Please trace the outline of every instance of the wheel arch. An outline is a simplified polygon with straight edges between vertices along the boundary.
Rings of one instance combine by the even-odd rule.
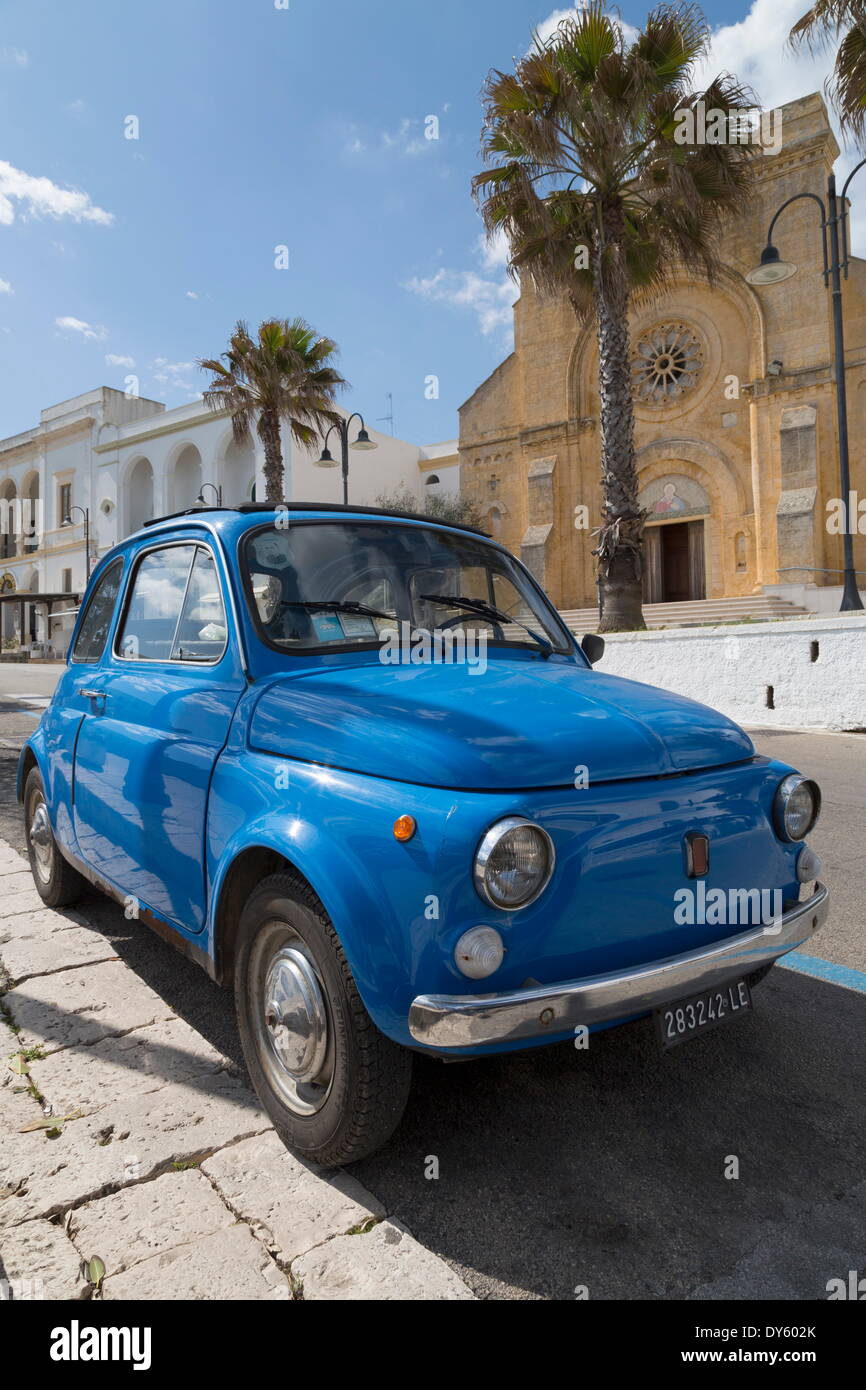
[[[245,842],[228,845],[214,874],[208,945],[211,976],[224,987],[233,983],[238,926],[246,900],[273,873],[290,873],[315,896],[337,935],[364,1005],[381,1031],[400,1042],[399,1031],[405,1024],[405,1012],[397,997],[409,993],[409,939],[392,913],[383,913],[384,905],[347,856],[333,852],[323,855],[319,846],[295,842],[287,845],[285,833],[274,832],[270,826],[245,826]],[[379,922],[375,932],[368,928],[372,922]]]
[[[230,985],[234,975],[236,938],[239,920],[245,903],[253,891],[266,877],[279,872],[292,873],[315,890],[298,868],[283,854],[263,843],[243,848],[231,861],[218,884],[217,897],[212,916],[212,946],[214,979],[221,985]]]
[[[16,794],[18,803],[23,803],[24,795],[24,790],[28,776],[34,767],[39,767],[39,763],[35,752],[30,744],[26,743],[23,747],[19,758],[16,779]]]

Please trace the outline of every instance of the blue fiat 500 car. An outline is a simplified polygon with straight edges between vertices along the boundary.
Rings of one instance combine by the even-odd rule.
[[[747,734],[717,712],[668,692],[593,670],[604,643],[592,635],[578,645],[528,571],[504,548],[469,528],[363,507],[253,505],[195,511],[156,521],[105,555],[91,579],[53,700],[21,754],[18,779],[34,882],[47,905],[68,905],[89,881],[115,897],[234,990],[244,1054],[258,1095],[288,1146],[326,1166],[369,1155],[392,1134],[407,1101],[414,1051],[463,1058],[579,1038],[612,1024],[654,1014],[661,1045],[678,1043],[751,1008],[751,988],[780,956],[806,942],[828,913],[817,857],[803,842],[819,814],[819,788],[783,764],[757,755]]]

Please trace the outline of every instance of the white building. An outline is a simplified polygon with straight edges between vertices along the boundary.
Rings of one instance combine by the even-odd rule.
[[[101,387],[42,411],[37,427],[0,441],[0,631],[6,650],[19,644],[37,655],[51,647],[58,656],[64,652],[73,621],[73,610],[86,584],[85,521],[90,532],[90,569],[109,548],[151,518],[196,505],[200,493],[208,506],[217,504],[217,488],[225,506],[264,497],[263,448],[255,435],[241,447],[234,442],[229,416],[210,411],[200,400],[168,411],[160,402]],[[457,493],[460,481],[456,440],[421,448],[366,427],[377,449],[349,453],[349,500],[372,505],[379,495],[408,487],[423,508],[424,491]],[[313,454],[298,448],[284,431],[285,497],[290,500],[342,501],[341,469],[316,468]],[[48,601],[28,601],[25,594],[53,595],[50,625]],[[339,440],[331,433],[329,450],[339,462]]]

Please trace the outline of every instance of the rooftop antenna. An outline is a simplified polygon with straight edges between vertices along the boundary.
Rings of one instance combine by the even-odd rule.
[[[389,413],[382,417],[378,417],[377,422],[387,422],[390,426],[390,434],[394,436],[393,394],[387,391],[386,396],[389,407]]]

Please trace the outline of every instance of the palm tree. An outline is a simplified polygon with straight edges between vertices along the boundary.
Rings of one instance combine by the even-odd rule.
[[[716,235],[723,218],[745,205],[751,145],[678,141],[688,127],[682,114],[703,99],[706,109],[734,113],[752,105],[752,95],[727,75],[718,76],[702,93],[690,90],[694,67],[707,53],[709,30],[700,10],[686,5],[661,5],[650,14],[643,30],[631,42],[598,0],[591,0],[586,8],[562,21],[545,43],[536,34],[533,48],[512,73],[492,72],[485,83],[482,152],[488,168],[472,181],[489,236],[504,231],[510,246],[509,269],[514,276],[526,275],[539,293],[567,294],[580,318],[594,312],[598,345],[601,430],[602,523],[598,532],[599,632],[644,628],[641,604],[642,538],[645,515],[639,507],[635,459],[629,330],[631,297],[658,293],[677,264],[712,279],[719,269]]]
[[[265,454],[266,501],[277,504],[283,500],[283,463],[281,439],[281,421],[286,420],[294,440],[303,447],[313,446],[322,430],[340,418],[334,408],[334,392],[347,383],[332,364],[337,348],[332,340],[319,336],[302,317],[290,320],[270,319],[261,323],[255,340],[244,322],[239,320],[221,359],[199,359],[198,366],[213,376],[202,398],[212,410],[230,412],[234,438],[240,445],[248,440],[254,420]]]
[[[850,132],[862,147],[866,141],[866,3],[862,0],[818,0],[792,28],[789,38],[793,46],[798,47],[805,43],[812,48],[818,48],[835,39],[841,39],[836,55],[833,70],[826,83],[826,88],[840,119],[843,129]]]

